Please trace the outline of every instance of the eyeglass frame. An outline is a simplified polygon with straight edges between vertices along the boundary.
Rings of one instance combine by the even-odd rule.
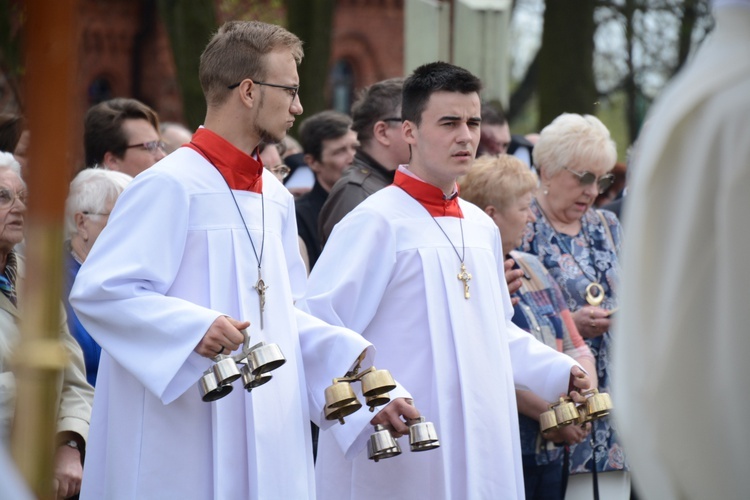
[[[379,121],[388,122],[403,122],[403,118],[399,117],[387,117],[379,120]]]
[[[588,186],[596,183],[599,195],[605,192],[614,184],[615,178],[614,174],[609,172],[597,178],[592,172],[586,171],[581,172],[573,170],[566,166],[561,167],[576,176],[581,186]],[[609,182],[602,188],[602,181]],[[589,180],[585,180],[584,177],[588,177]]]
[[[252,79],[253,78],[248,78],[255,84],[263,86],[266,86],[288,90],[295,92],[291,94],[292,98],[292,103],[297,98],[299,93],[300,87],[299,85],[295,86],[283,85],[257,81]],[[227,86],[230,91],[240,86],[243,80],[237,83]]]
[[[110,216],[111,212],[109,213],[97,213],[86,211],[84,211],[80,212],[84,215],[91,216]]]
[[[166,151],[166,142],[159,140],[149,141],[137,144],[129,145],[126,146],[126,149],[141,147],[145,150],[152,154],[156,153],[159,150]]]
[[[291,172],[291,168],[285,164],[281,163],[267,168],[268,170],[275,175],[277,175],[282,180],[286,178]]]
[[[0,209],[9,208],[15,204],[16,200],[20,200],[25,206],[28,206],[28,190],[24,189],[18,192],[4,186],[0,186],[0,192],[7,191],[11,195],[9,204],[4,204],[0,203]]]

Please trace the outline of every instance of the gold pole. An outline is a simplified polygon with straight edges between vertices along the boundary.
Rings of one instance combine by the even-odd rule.
[[[53,456],[55,448],[55,425],[58,408],[57,384],[66,360],[65,351],[60,342],[59,333],[61,307],[63,212],[72,167],[74,143],[80,140],[80,114],[76,100],[75,83],[77,54],[75,18],[77,0],[26,0],[24,101],[32,142],[26,179],[30,196],[25,249],[26,275],[19,303],[23,316],[21,327],[21,343],[16,350],[17,402],[12,439],[12,453],[19,469],[37,498],[52,498]]]

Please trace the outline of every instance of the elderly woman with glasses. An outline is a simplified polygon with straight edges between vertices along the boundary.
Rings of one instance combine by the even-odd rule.
[[[81,324],[67,299],[78,272],[99,235],[107,224],[109,215],[118,197],[133,178],[121,172],[98,168],[82,170],[72,181],[66,203],[65,226],[67,237],[65,244],[65,262],[66,274],[65,287],[63,295],[67,312],[69,329],[82,348],[84,355],[87,381],[95,387],[101,350],[100,346],[93,340]]]
[[[529,224],[521,246],[522,250],[536,255],[559,285],[577,328],[595,356],[600,391],[608,392],[610,378],[611,315],[617,308],[616,290],[619,274],[618,256],[621,243],[621,228],[617,219],[611,212],[595,209],[592,205],[598,195],[609,187],[613,180],[611,172],[617,160],[616,146],[606,127],[595,117],[589,115],[563,114],[542,130],[533,152],[533,159],[540,176],[540,184],[531,209],[536,220]],[[594,422],[591,438],[571,448],[568,498],[578,498],[578,491],[590,498],[595,475],[603,499],[629,498],[630,480],[623,452],[609,417]]]
[[[34,414],[16,414],[17,387],[16,372],[18,357],[16,356],[22,333],[19,326],[24,309],[19,302],[22,297],[17,290],[23,285],[24,271],[24,260],[17,252],[17,246],[23,241],[27,198],[25,184],[20,175],[21,167],[10,154],[0,152],[0,447],[9,445],[10,432],[15,418],[33,418]],[[60,377],[56,379],[54,407],[56,423],[54,462],[54,476],[55,498],[67,498],[79,493],[82,476],[82,458],[84,454],[93,398],[93,389],[85,380],[83,359],[80,347],[71,336],[61,313],[59,325],[59,337],[69,359]],[[33,308],[27,306],[24,313],[34,314]]]

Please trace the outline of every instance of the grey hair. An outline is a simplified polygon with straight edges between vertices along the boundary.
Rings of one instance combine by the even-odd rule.
[[[15,159],[14,155],[8,152],[4,152],[0,151],[0,168],[8,168],[21,178],[21,166],[19,162]]]
[[[555,119],[541,131],[538,141],[533,150],[533,159],[535,165],[540,171],[544,170],[549,177],[553,177],[564,167],[571,167],[590,165],[603,166],[607,172],[613,169],[617,160],[616,144],[611,138],[608,128],[595,116],[564,113]]]
[[[75,213],[82,212],[101,213],[105,211],[109,202],[114,203],[133,178],[125,173],[99,168],[91,168],[80,171],[70,184],[70,188],[65,207],[65,225],[66,239],[77,233],[77,229],[75,221]]]

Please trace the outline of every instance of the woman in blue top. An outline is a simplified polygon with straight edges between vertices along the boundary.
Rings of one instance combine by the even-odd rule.
[[[66,231],[68,238],[65,243],[65,276],[63,297],[66,309],[69,330],[81,346],[84,354],[87,381],[95,387],[101,350],[100,346],[93,340],[81,324],[69,303],[68,296],[80,268],[97,238],[107,223],[109,214],[120,194],[133,178],[128,175],[120,172],[97,168],[82,170],[70,184],[70,189],[66,204]]]
[[[616,148],[606,127],[596,118],[590,115],[562,114],[542,130],[533,152],[534,162],[540,176],[540,185],[531,209],[536,220],[529,225],[520,248],[537,256],[559,285],[577,328],[595,356],[599,387],[602,392],[609,392],[611,315],[617,308],[616,288],[619,275],[618,257],[621,240],[621,228],[614,214],[591,207],[597,196],[611,185],[613,177],[610,172],[616,161]],[[601,497],[609,499],[630,498],[630,479],[623,451],[615,433],[612,420],[606,417],[593,423],[592,440],[586,440],[571,449],[569,482],[567,498],[591,497],[593,476],[590,472],[596,471]]]
[[[504,255],[509,256],[523,272],[520,289],[513,294],[515,313],[512,321],[547,345],[576,359],[592,377],[592,382],[596,387],[594,357],[579,334],[557,284],[534,255],[512,250],[520,245],[528,223],[536,220],[531,210],[532,197],[538,183],[537,177],[520,159],[507,155],[482,157],[475,161],[470,171],[461,181],[461,197],[481,207],[493,220],[500,231]],[[563,446],[578,443],[587,438],[588,428],[572,425],[541,434],[539,426],[539,415],[548,410],[548,403],[529,391],[516,390],[526,499],[552,500],[564,498]]]

